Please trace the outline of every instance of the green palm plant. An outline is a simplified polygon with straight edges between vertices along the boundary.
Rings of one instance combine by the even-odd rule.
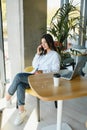
[[[80,18],[79,15],[80,13],[76,6],[73,6],[72,3],[67,3],[69,4],[65,4],[60,8],[58,9],[54,15],[51,20],[50,27],[48,29],[49,32],[54,36],[55,40],[56,40],[64,46],[64,42],[66,41],[69,36],[75,38],[74,35],[78,33],[77,29],[79,29]],[[72,31],[75,33],[71,34],[71,32]]]

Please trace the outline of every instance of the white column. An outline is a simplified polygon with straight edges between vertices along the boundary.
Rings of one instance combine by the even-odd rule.
[[[24,41],[23,36],[24,38],[23,33],[23,1],[21,0],[6,0],[7,10],[7,22],[8,38],[8,49],[9,53],[8,51],[9,56],[11,71],[11,79],[13,79],[14,75],[17,73],[22,71],[24,67],[24,53],[23,49]]]

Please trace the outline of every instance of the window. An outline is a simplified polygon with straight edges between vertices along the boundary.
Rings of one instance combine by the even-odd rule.
[[[60,6],[60,0],[47,0],[47,28],[49,26],[52,16],[54,15],[56,11]]]

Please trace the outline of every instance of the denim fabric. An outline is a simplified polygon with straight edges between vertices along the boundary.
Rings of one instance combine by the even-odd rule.
[[[11,85],[8,90],[8,92],[11,96],[12,95],[17,91],[17,97],[18,105],[24,105],[25,103],[25,89],[28,88],[29,88],[28,80],[28,76],[32,75],[29,73],[18,73],[14,78],[14,79]]]

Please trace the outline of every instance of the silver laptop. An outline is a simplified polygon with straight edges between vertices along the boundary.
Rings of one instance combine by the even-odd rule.
[[[84,66],[86,62],[86,58],[81,59],[83,60],[78,61],[78,62],[75,67],[74,71],[68,71],[65,73],[61,72],[63,73],[60,72],[61,76],[61,78],[68,80],[70,80],[77,76],[78,75],[82,74],[81,73],[81,71]]]

